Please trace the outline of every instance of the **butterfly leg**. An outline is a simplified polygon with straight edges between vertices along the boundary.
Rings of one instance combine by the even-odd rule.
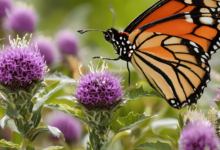
[[[99,56],[94,56],[93,59],[100,58],[107,60],[111,60],[116,61],[120,59],[120,57],[112,59],[113,58],[103,58]]]
[[[128,80],[128,84],[130,87],[130,71],[129,66],[129,62],[127,60],[127,67],[129,75]]]

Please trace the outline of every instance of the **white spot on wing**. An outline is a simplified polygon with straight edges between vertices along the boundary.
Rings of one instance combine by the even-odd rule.
[[[214,19],[210,17],[200,17],[200,19],[199,19],[201,23],[209,25],[213,25],[214,23]]]
[[[188,4],[192,4],[192,0],[184,0],[184,2]]]
[[[215,45],[213,46],[214,50],[217,50],[219,48]]]
[[[191,41],[190,40],[190,44],[194,46],[194,47],[198,47],[195,42]]]
[[[175,102],[175,100],[171,100],[171,103],[174,104]]]
[[[199,53],[199,49],[198,48],[194,48],[194,50],[198,53]]]
[[[201,57],[201,61],[205,63],[204,59],[202,58]]]
[[[208,66],[206,69],[209,73],[210,69]]]
[[[207,84],[210,80],[207,80],[206,83]]]
[[[133,49],[137,48],[135,47],[137,46],[133,45]]]

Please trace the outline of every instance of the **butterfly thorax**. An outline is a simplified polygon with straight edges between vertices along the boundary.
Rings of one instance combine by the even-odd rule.
[[[133,45],[132,46],[128,38],[129,36],[129,34],[125,32],[118,32],[116,29],[112,28],[111,28],[107,30],[107,31],[104,35],[105,39],[112,44],[115,50],[115,53],[119,55],[121,59],[127,61],[131,61],[131,59],[133,52],[134,51],[136,47],[135,44]]]

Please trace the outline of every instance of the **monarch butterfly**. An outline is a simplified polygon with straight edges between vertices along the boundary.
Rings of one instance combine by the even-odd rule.
[[[129,62],[130,62],[138,72],[142,74],[149,84],[162,95],[173,108],[181,109],[183,106],[196,104],[198,99],[200,98],[207,84],[210,80],[210,67],[208,62],[211,58],[211,55],[217,51],[220,47],[220,0],[160,0],[141,14],[128,25],[123,32],[119,32],[115,29],[111,28],[106,31],[98,30],[103,32],[105,40],[111,43],[119,57],[114,59],[104,58],[110,60],[117,60],[121,59],[127,61],[127,67]],[[83,33],[92,30],[79,30],[78,32]]]

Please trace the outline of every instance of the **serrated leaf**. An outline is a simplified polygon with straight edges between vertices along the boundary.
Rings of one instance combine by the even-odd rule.
[[[33,111],[37,111],[46,101],[47,99],[60,89],[68,83],[63,83],[62,85],[61,81],[58,81],[54,83],[48,87],[45,87],[43,92],[41,94],[40,93],[38,98],[36,102],[36,103],[33,108]]]
[[[150,93],[146,91],[145,92],[142,86],[139,88],[135,88],[137,87],[131,88],[127,90],[125,95],[128,95],[128,98],[133,100],[136,99],[143,97],[148,97],[146,96],[152,97],[152,96],[156,97],[154,96],[158,97],[162,97],[162,96],[154,91]]]
[[[1,119],[0,124],[2,128],[3,130],[7,124],[7,123],[10,118],[6,115]]]
[[[48,128],[49,130],[53,135],[54,136],[65,141],[64,135],[63,134],[58,128],[54,127],[48,125]]]
[[[61,146],[53,146],[49,147],[42,150],[59,150],[64,148]]]
[[[45,80],[48,81],[58,81],[54,83],[48,87],[45,87],[43,92],[40,95],[39,93],[39,98],[37,100],[36,104],[34,106],[33,111],[35,111],[45,103],[48,98],[60,89],[67,85],[67,84],[74,83],[75,83],[75,80],[66,76],[65,76],[60,73],[56,72],[50,75],[45,77]]]
[[[20,145],[13,143],[9,141],[7,141],[3,139],[1,140],[0,141],[0,147],[14,148],[19,149],[20,147]]]
[[[82,113],[81,110],[72,108],[66,104],[57,104],[55,105],[51,104],[47,104],[49,105],[44,105],[45,108],[48,108],[54,110],[60,111],[72,116],[73,116],[78,119],[85,123],[87,123],[86,119],[85,121],[85,117]]]
[[[162,142],[158,141],[155,143],[146,143],[148,142],[138,145],[140,146],[135,147],[135,150],[139,149],[152,150],[172,150],[169,144],[165,143],[160,143]]]
[[[146,116],[143,114],[138,114],[134,115],[133,112],[131,112],[125,117],[121,117],[119,116],[116,121],[115,123],[115,121],[110,123],[111,125],[111,130],[112,130],[117,133],[117,132],[121,132],[122,131],[127,130],[137,125],[150,118],[154,117],[156,116]]]

